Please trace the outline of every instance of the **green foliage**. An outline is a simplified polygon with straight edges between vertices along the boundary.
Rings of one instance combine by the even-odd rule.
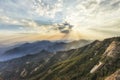
[[[119,59],[115,59],[108,57],[103,57],[102,58],[103,54],[109,45],[112,41],[111,40],[109,41],[110,40],[106,40],[104,41],[99,44],[99,42],[95,42],[91,44],[80,49],[75,50],[71,56],[66,60],[59,62],[56,63],[52,66],[51,67],[52,72],[49,74],[45,73],[48,75],[44,76],[43,80],[58,80],[56,79],[61,80],[104,80],[105,77],[111,74],[117,69],[120,67],[119,62],[120,64],[120,60]],[[94,73],[91,74],[90,71],[95,65],[99,63],[99,61],[101,61],[105,63],[105,65],[99,70]]]
[[[107,39],[101,42],[99,41],[95,41],[92,43],[81,48],[75,49],[68,51],[66,51],[60,52],[51,57],[49,61],[47,62],[46,63],[44,59],[40,61],[39,60],[38,54],[37,56],[32,56],[33,58],[36,57],[37,57],[38,62],[35,62],[36,59],[31,60],[31,55],[30,57],[29,55],[28,61],[32,60],[31,61],[30,64],[25,64],[21,66],[20,70],[24,68],[26,68],[29,74],[24,78],[20,79],[27,80],[104,80],[106,76],[108,76],[115,72],[116,70],[120,68],[120,57],[119,59],[120,54],[119,52],[115,55],[118,55],[114,58],[106,56],[103,56],[103,55],[105,51],[113,40],[119,40],[120,42],[120,39],[112,38],[114,39]],[[103,62],[104,64],[101,68],[93,73],[90,73],[91,69],[96,65],[100,63],[98,62]],[[35,72],[31,72],[38,66],[40,66]],[[68,55],[65,57],[63,57],[63,55]],[[12,74],[11,76],[13,76]],[[26,62],[26,59],[25,60]]]

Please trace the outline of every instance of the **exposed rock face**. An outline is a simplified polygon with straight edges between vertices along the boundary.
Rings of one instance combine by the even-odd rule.
[[[117,70],[116,72],[106,78],[105,80],[120,80],[120,70]]]
[[[116,41],[113,41],[106,50],[104,54],[104,56],[112,57],[116,57],[117,54],[115,53],[119,53],[120,49],[120,42]]]
[[[24,68],[20,75],[21,77],[25,77],[27,74],[27,70]]]
[[[94,66],[90,72],[91,73],[93,73],[100,69],[104,64],[103,62],[99,62],[99,64]]]
[[[110,59],[115,58],[119,58],[120,48],[120,42],[115,40],[113,40],[106,49],[105,52],[104,52],[102,57],[103,59],[104,60],[108,58],[112,58]],[[102,68],[103,65],[107,63],[104,61],[101,62],[100,60],[98,65],[97,63],[91,70],[90,73],[94,73],[95,72],[101,68]]]

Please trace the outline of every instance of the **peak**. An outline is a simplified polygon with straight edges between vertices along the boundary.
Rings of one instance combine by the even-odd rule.
[[[102,41],[96,40],[91,43],[93,46],[93,44],[97,44],[101,42]]]

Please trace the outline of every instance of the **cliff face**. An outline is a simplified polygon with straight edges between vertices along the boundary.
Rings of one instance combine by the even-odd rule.
[[[120,47],[120,42],[118,41],[113,41],[106,50],[104,54],[104,56],[113,57],[117,57],[118,53],[119,55]]]
[[[106,49],[105,51],[101,57],[102,57],[98,64],[94,66],[90,72],[90,73],[94,73],[95,72],[103,66],[103,65],[107,64],[106,60],[107,60],[111,61],[112,59],[114,60],[119,58],[120,52],[120,42],[115,40],[113,40]],[[112,63],[111,62],[111,64],[112,64]],[[111,59],[111,60],[110,60],[110,59]]]
[[[116,72],[106,78],[105,80],[120,80],[120,70],[117,70]]]

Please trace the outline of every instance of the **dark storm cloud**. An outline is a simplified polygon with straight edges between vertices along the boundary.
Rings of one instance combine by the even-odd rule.
[[[58,28],[61,33],[63,33],[67,34],[72,30],[73,26],[66,22],[66,23],[61,24],[63,25],[58,25],[59,27]]]

